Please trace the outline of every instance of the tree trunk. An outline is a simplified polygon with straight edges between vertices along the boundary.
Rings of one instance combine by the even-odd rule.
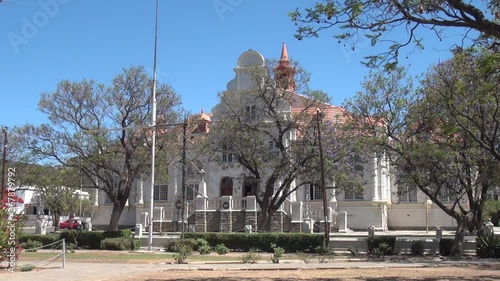
[[[53,216],[52,214],[53,219],[54,227],[55,225],[55,230],[59,230],[60,214],[59,212],[54,212]]]
[[[54,225],[56,230],[60,229],[59,228],[59,221],[61,221],[61,214],[58,212],[54,212],[54,214],[52,218],[54,219]]]
[[[119,222],[120,217],[124,209],[126,202],[126,200],[122,200],[124,201],[118,201],[114,203],[113,204],[113,208],[110,220],[109,227],[108,225],[108,230],[112,231],[113,230],[118,230]]]
[[[477,236],[482,236],[484,231],[483,227],[482,218],[482,210],[476,210],[478,211],[474,212],[471,222],[468,224],[470,225],[469,230],[471,233],[476,230]]]
[[[468,222],[469,221],[466,216],[463,216],[456,219],[457,221],[457,225],[456,232],[453,244],[451,250],[450,255],[456,257],[460,257],[463,253],[463,246],[465,234],[467,228]]]
[[[273,214],[269,214],[267,207],[266,209],[261,208],[261,219],[259,222],[258,226],[258,230],[263,231],[270,231],[270,219],[272,215]]]

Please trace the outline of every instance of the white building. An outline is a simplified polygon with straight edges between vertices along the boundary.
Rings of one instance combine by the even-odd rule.
[[[191,231],[220,231],[224,232],[241,231],[248,225],[257,226],[259,209],[249,183],[241,178],[242,173],[241,169],[223,169],[215,163],[201,157],[186,166],[186,202],[184,210],[182,206],[182,166],[179,162],[170,169],[170,182],[156,182],[154,189],[154,203],[155,211],[153,218],[157,232],[161,224],[162,231],[179,231],[182,227],[181,222],[185,222],[185,229]],[[338,231],[365,230],[372,225],[376,230],[399,229],[419,229],[455,226],[454,220],[428,201],[420,191],[407,192],[399,196],[390,173],[388,159],[383,155],[374,154],[365,165],[364,172],[365,189],[361,192],[343,192],[336,195],[333,189],[328,191],[327,196],[329,219]],[[279,223],[272,224],[272,231],[305,231],[311,228],[317,231],[324,217],[322,194],[315,186],[306,186],[295,191],[273,218]],[[120,220],[120,225],[129,226],[146,223],[150,206],[150,179],[144,178],[138,180]],[[226,91],[238,95],[239,91],[251,89],[253,83],[245,73],[245,67],[264,66],[264,56],[253,50],[248,50],[238,58],[235,70],[235,78],[228,82]],[[112,208],[112,204],[103,191],[95,192],[92,200],[96,208],[94,225],[108,225]],[[200,134],[209,133],[213,115],[202,112],[196,116],[199,125],[193,133]],[[324,109],[327,118],[333,118],[343,110],[334,105]],[[287,47],[283,45],[280,63],[287,65],[288,59]],[[215,106],[213,113],[215,117],[220,106]],[[291,105],[290,110],[294,110],[296,105]]]

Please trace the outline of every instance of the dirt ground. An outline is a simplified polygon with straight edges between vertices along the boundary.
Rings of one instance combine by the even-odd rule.
[[[470,265],[472,266],[452,267],[403,268],[366,268],[316,270],[248,271],[166,271],[130,276],[127,278],[106,279],[110,281],[164,281],[168,280],[187,281],[199,280],[210,281],[220,280],[221,281],[271,281],[306,280],[331,281],[344,280],[363,280],[370,281],[405,280],[435,281],[440,280],[500,280],[500,268],[496,265]]]

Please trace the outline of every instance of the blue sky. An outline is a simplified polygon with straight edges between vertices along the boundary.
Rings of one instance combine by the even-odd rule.
[[[225,90],[227,82],[235,76],[233,70],[240,54],[249,49],[257,50],[267,58],[279,58],[282,42],[286,42],[289,55],[311,73],[310,88],[323,90],[329,94],[334,104],[341,105],[345,99],[354,95],[360,88],[360,83],[368,72],[360,63],[362,58],[378,51],[366,42],[358,42],[354,52],[340,45],[326,32],[318,39],[309,39],[298,41],[294,38],[295,28],[287,14],[298,6],[308,5],[315,1],[223,0],[174,1],[160,0],[157,80],[171,85],[182,98],[184,107],[191,112],[210,111],[217,102],[217,93]],[[20,126],[26,123],[38,124],[47,122],[46,117],[36,109],[41,92],[53,92],[60,80],[80,81],[84,79],[92,79],[107,84],[125,68],[132,66],[143,66],[152,74],[153,60],[155,0],[100,0],[11,0],[0,5],[0,92],[1,99],[0,125]],[[447,44],[427,40],[425,52],[417,52],[403,62],[411,65],[413,73],[423,72],[432,64],[449,57]]]

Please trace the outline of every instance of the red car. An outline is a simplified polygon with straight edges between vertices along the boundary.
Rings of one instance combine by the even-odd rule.
[[[59,228],[62,229],[81,229],[82,227],[82,226],[81,222],[77,219],[69,219],[65,221],[59,223]]]

